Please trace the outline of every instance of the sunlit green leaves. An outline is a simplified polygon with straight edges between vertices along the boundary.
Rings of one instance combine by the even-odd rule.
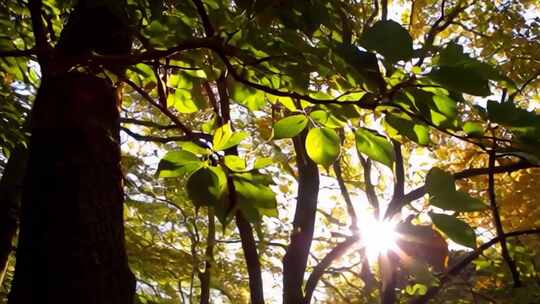
[[[227,184],[226,176],[222,169],[218,167],[203,167],[191,174],[186,184],[186,188],[188,196],[196,206],[201,206],[214,205],[219,202],[226,188]]]
[[[233,147],[237,145],[249,135],[246,131],[233,132],[229,123],[227,123],[218,128],[215,132],[213,138],[213,149],[217,151],[225,150],[229,148]]]
[[[340,153],[340,142],[339,138],[337,134],[334,130],[327,128],[312,128],[308,133],[305,144],[307,153],[310,158],[316,163],[324,166],[325,167],[329,167],[338,157]]]
[[[393,150],[392,144],[384,137],[377,134],[373,131],[364,128],[360,128],[355,132],[356,143],[356,147],[358,151],[365,154],[370,158],[376,161],[380,162],[389,167],[392,168],[395,157]]]
[[[456,191],[455,187],[454,178],[450,173],[446,172],[439,168],[435,167],[431,169],[426,177],[426,188],[427,192],[430,196],[430,204],[436,207],[446,210],[450,210],[462,212],[479,211],[486,209],[488,207],[478,199],[473,198],[464,192]]]
[[[169,152],[160,160],[157,171],[157,175],[162,178],[169,177],[176,177],[183,176],[200,168],[203,164],[196,155],[188,151],[182,150],[178,151],[173,151]]]
[[[284,118],[278,121],[274,125],[274,139],[291,138],[297,135],[307,126],[308,120],[305,115],[298,114],[296,115],[292,115]]]
[[[476,248],[476,236],[474,231],[468,224],[453,216],[448,215],[444,214],[430,213],[430,216],[434,225],[445,234],[453,241],[461,245],[472,248]]]
[[[260,91],[250,88],[236,82],[232,87],[231,92],[231,98],[235,101],[253,111],[259,110],[263,108],[265,104],[264,94]]]
[[[234,183],[236,194],[236,198],[240,209],[246,217],[252,222],[258,222],[261,215],[272,216],[277,216],[277,202],[274,193],[269,186],[269,185],[273,183],[271,178],[262,174],[248,173],[234,174]]]
[[[412,39],[407,30],[402,27],[399,23],[391,20],[377,21],[372,27],[366,30],[360,39],[360,44],[368,49],[377,51],[377,52],[385,57],[385,59],[392,63],[400,60],[404,60],[406,61],[412,58],[413,54],[413,48]]]

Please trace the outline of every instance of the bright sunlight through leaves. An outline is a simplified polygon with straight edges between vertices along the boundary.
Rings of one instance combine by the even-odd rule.
[[[362,239],[361,246],[365,247],[368,258],[371,264],[377,261],[378,256],[386,253],[390,250],[396,251],[397,247],[396,242],[398,234],[395,229],[396,227],[396,223],[390,221],[377,219],[374,217],[370,217],[361,224]]]

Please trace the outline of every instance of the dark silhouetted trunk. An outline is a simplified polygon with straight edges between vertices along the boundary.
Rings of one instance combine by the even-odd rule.
[[[135,284],[134,278],[128,267],[124,244],[122,175],[120,167],[119,122],[115,90],[107,81],[94,76],[71,72],[45,78],[38,93],[32,114],[31,137],[29,145],[29,155],[22,196],[21,223],[14,280],[8,304],[33,303],[76,303],[80,304],[133,303]]]
[[[283,260],[283,303],[288,304],[295,304],[302,303],[304,298],[303,291],[304,274],[306,269],[308,258],[313,237],[319,187],[319,173],[317,165],[309,158],[306,152],[304,144],[307,131],[305,131],[293,139],[297,159],[298,175],[298,196],[290,242]]]

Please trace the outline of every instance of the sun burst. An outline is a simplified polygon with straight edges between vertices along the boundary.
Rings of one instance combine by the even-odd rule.
[[[396,242],[399,234],[396,231],[396,222],[385,220],[380,220],[372,217],[363,221],[362,227],[360,228],[362,239],[361,245],[365,248],[367,256],[370,262],[375,262],[379,256],[386,254],[389,250],[397,251],[397,246]]]

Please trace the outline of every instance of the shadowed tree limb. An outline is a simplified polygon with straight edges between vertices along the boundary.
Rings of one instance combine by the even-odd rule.
[[[485,243],[480,246],[459,262],[454,265],[447,270],[439,280],[439,286],[430,287],[425,294],[414,299],[413,299],[408,303],[412,304],[424,304],[428,303],[430,299],[434,298],[443,286],[451,280],[454,276],[458,274],[475,259],[479,256],[486,250],[492,246],[500,242],[501,238],[498,236]],[[504,238],[521,236],[524,235],[540,235],[540,228],[536,229],[524,230],[516,231],[504,234]]]
[[[514,261],[510,256],[507,246],[506,239],[499,212],[496,200],[495,186],[494,173],[494,169],[496,158],[496,151],[494,146],[493,149],[489,151],[488,168],[488,193],[489,203],[493,218],[493,222],[495,226],[498,237],[500,241],[501,249],[502,256],[509,268],[512,275],[513,283],[516,288],[522,285],[516,265]]]

